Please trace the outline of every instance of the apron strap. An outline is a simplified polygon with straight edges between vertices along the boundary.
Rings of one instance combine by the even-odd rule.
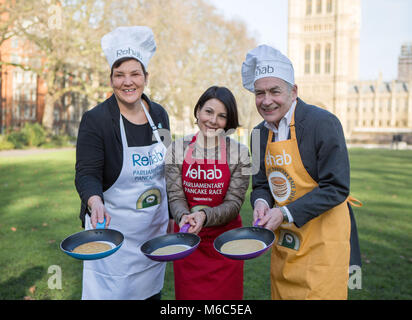
[[[350,204],[352,205],[350,206],[361,207],[363,206],[363,203],[359,200],[355,198],[350,195],[349,195],[347,199],[345,200]]]
[[[147,110],[144,105],[142,101],[140,100],[142,106],[146,116],[154,134],[156,139],[159,143],[163,143],[159,136],[158,129],[155,125]],[[122,115],[120,113],[120,129],[123,147],[124,152],[125,150],[128,146],[127,144],[127,140],[123,123],[122,119]]]
[[[159,143],[163,143],[160,138],[158,131],[158,129],[151,118],[149,113],[144,105],[144,104],[140,98],[140,102],[147,118],[150,125],[152,129],[156,139]]]
[[[126,149],[128,148],[128,144],[125,131],[124,125],[122,119],[122,115],[120,112],[120,130],[122,143],[123,149],[123,155],[125,159]]]

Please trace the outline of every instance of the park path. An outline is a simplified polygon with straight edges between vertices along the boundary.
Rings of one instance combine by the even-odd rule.
[[[0,151],[0,157],[17,157],[35,154],[43,153],[47,153],[59,151],[70,150],[75,150],[75,148],[73,147],[64,147],[66,148],[61,148],[43,149],[39,148],[25,149],[20,149],[6,150]]]

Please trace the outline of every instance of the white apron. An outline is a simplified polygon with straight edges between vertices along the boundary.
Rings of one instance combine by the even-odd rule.
[[[149,146],[139,147],[128,147],[125,131],[121,115],[120,116],[120,127],[123,150],[123,163],[120,175],[116,181],[108,190],[103,193],[105,206],[111,217],[109,228],[122,232],[125,238],[122,247],[116,252],[110,256],[99,260],[84,261],[82,299],[96,299],[100,300],[109,299],[146,299],[161,291],[163,286],[166,263],[152,261],[142,254],[140,248],[145,241],[158,236],[166,234],[168,219],[168,205],[164,172],[166,148],[160,139],[157,129],[142,102],[143,109],[158,143]],[[86,214],[85,229],[92,229],[90,217]]]

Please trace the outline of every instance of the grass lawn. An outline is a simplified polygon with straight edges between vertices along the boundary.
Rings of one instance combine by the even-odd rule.
[[[75,152],[70,150],[20,157],[0,157],[0,271],[0,299],[81,299],[82,262],[71,258],[60,251],[59,247],[60,241],[69,235],[81,230],[78,214],[80,206],[79,199],[74,186],[74,168]],[[350,153],[352,170],[352,195],[363,201],[364,207],[355,209],[363,258],[361,290],[349,290],[349,299],[412,299],[412,212],[410,208],[412,184],[412,151],[371,150],[351,149]],[[269,265],[270,253],[245,262],[245,299],[270,300],[270,288]],[[164,290],[162,299],[174,299],[172,263],[168,263]],[[241,211],[244,225],[251,225],[252,213],[248,197]],[[50,289],[49,285],[57,284],[53,280],[58,274],[55,270],[61,270],[62,289]]]

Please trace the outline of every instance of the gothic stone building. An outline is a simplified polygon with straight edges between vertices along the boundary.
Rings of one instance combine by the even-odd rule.
[[[399,79],[388,82],[382,81],[382,77],[372,81],[359,81],[359,61],[361,6],[361,0],[289,0],[288,45],[288,55],[294,64],[296,80],[299,90],[299,96],[305,101],[322,107],[334,113],[341,120],[348,142],[357,143],[390,143],[395,135],[401,135],[403,140],[412,145],[412,96],[410,92],[412,85],[412,75],[411,68],[412,49],[410,43],[403,46],[399,61]]]

